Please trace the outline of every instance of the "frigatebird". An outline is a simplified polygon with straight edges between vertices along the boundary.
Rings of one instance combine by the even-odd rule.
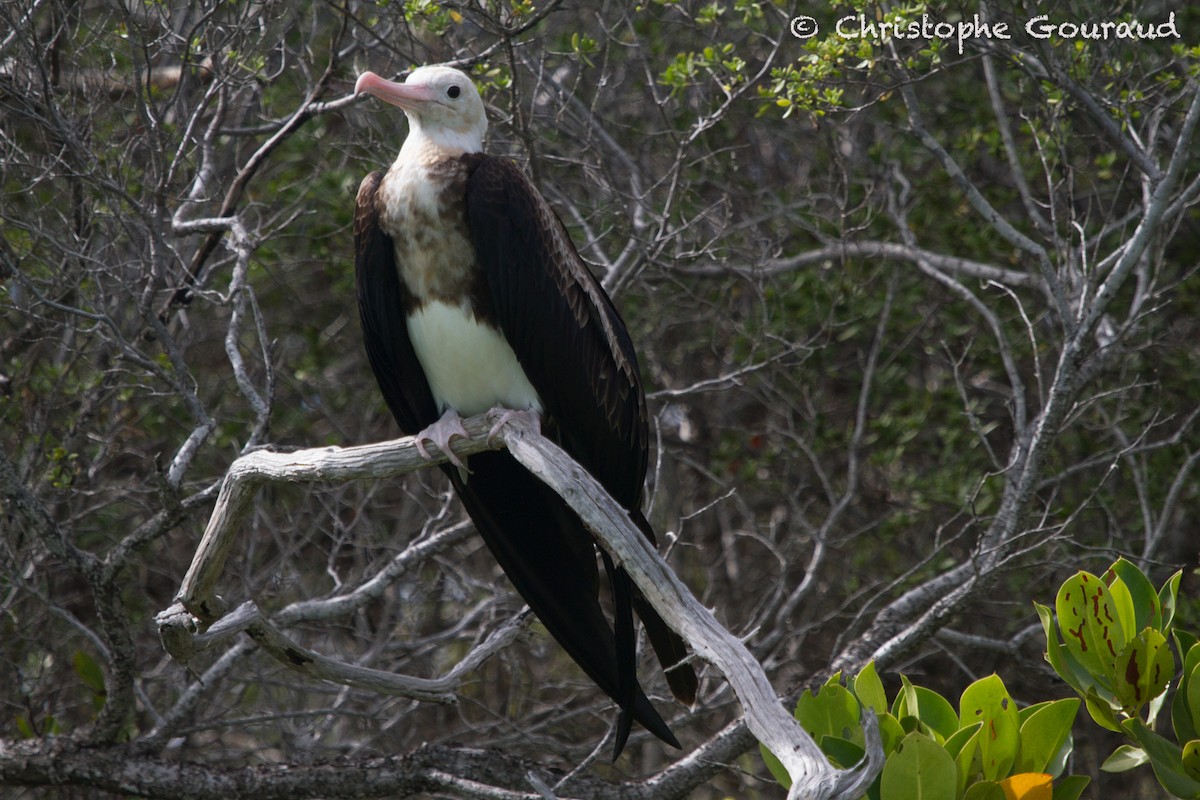
[[[695,701],[697,680],[682,642],[637,590],[627,573],[600,550],[612,591],[613,625],[600,607],[596,544],[591,534],[566,503],[502,449],[472,456],[466,464],[450,450],[452,437],[466,434],[460,418],[494,410],[500,420],[513,413],[525,414],[598,480],[652,542],[655,534],[640,508],[648,454],[647,410],[634,346],[611,300],[583,262],[562,222],[513,160],[483,153],[486,110],[474,83],[460,70],[437,65],[417,68],[401,84],[364,71],[354,88],[402,108],[408,120],[409,132],[391,168],[369,174],[359,187],[354,225],[358,304],[367,355],[384,398],[402,432],[416,437],[418,449],[428,457],[425,443],[433,443],[450,458],[443,468],[486,544],[520,595],[563,648],[619,707],[613,759],[622,751],[634,719],[672,747],[680,745],[637,681],[633,610],[640,617],[674,695],[688,706]]]

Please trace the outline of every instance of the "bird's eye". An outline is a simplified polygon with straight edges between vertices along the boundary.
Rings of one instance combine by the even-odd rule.
[[[452,99],[457,98],[461,93],[461,88],[457,85],[450,85],[446,91],[447,95]]]

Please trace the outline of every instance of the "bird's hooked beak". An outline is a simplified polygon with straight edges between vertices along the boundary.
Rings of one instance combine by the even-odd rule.
[[[367,93],[406,110],[413,110],[434,99],[434,93],[429,87],[395,82],[385,79],[370,71],[366,71],[359,76],[355,85],[355,94]]]

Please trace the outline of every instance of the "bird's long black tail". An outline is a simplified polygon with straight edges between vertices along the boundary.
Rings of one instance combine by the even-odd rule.
[[[622,727],[627,735],[630,716],[661,740],[677,748],[680,744],[637,682],[630,606],[639,604],[622,569],[614,582],[614,597],[618,620],[616,634],[603,613],[597,596],[598,576],[593,538],[565,502],[503,450],[471,456],[466,480],[453,468],[445,469],[479,531],[509,579],[547,629],[596,684],[620,705],[625,720],[618,723],[618,745],[623,745]],[[639,616],[647,617],[639,606]]]
[[[665,672],[668,684],[677,700],[689,706],[695,703],[698,690],[698,679],[692,666],[684,660],[689,656],[686,645],[680,636],[672,630],[639,591],[633,588],[632,605],[642,622],[651,645]],[[656,537],[648,521],[640,511],[630,512],[631,518],[652,543],[656,543]]]

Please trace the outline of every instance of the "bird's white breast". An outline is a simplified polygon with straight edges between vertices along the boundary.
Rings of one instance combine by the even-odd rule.
[[[410,338],[439,410],[453,408],[464,416],[482,413],[497,406],[518,410],[542,410],[540,399],[520,365],[512,348],[496,328],[479,323],[466,307],[435,300],[427,303],[408,317],[407,325]]]
[[[470,305],[480,277],[466,223],[463,196],[466,180],[464,169],[456,160],[439,160],[434,153],[410,152],[409,141],[383,183],[386,213],[383,224],[394,242],[399,273],[416,303],[407,313],[408,334],[440,412],[451,407],[464,416],[482,413],[497,406],[518,410],[541,410],[541,401],[500,330],[480,322]]]

